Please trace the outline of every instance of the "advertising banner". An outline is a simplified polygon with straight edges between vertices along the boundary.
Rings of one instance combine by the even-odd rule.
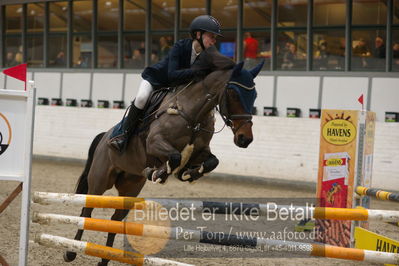
[[[319,207],[352,208],[362,205],[355,198],[355,187],[366,183],[368,187],[371,183],[375,119],[375,113],[371,112],[350,110],[322,110],[321,119],[321,128],[317,196]],[[355,224],[349,221],[316,220],[316,227],[320,232],[318,241],[337,246],[350,247],[352,242],[353,236],[351,230]],[[366,198],[364,207],[368,207]],[[362,226],[367,226],[367,224],[362,224]]]

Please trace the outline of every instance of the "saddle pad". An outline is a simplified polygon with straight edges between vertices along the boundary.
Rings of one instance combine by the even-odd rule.
[[[123,132],[123,126],[122,126],[124,121],[124,117],[120,122],[115,125],[112,132],[109,137],[109,139],[111,139],[117,136],[122,134]]]
[[[164,88],[153,91],[145,107],[144,117],[145,119],[139,123],[139,127],[138,128],[134,130],[134,134],[136,134],[143,130],[152,122],[151,115],[154,111],[156,111],[159,106],[163,100],[164,98],[171,90],[170,88]],[[124,116],[121,121],[114,126],[112,133],[111,133],[109,138],[111,139],[123,133],[123,124],[125,120]]]

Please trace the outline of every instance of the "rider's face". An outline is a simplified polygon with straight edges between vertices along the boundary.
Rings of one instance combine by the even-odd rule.
[[[204,32],[202,36],[203,43],[205,48],[206,49],[216,44],[216,39],[217,35],[213,33],[208,32]]]

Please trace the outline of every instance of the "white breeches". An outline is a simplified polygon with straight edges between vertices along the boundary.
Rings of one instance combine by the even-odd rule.
[[[145,106],[150,95],[153,90],[153,88],[151,84],[146,80],[142,80],[140,84],[136,98],[135,97],[134,105],[138,108],[142,110]]]

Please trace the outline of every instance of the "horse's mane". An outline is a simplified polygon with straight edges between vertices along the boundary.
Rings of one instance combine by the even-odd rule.
[[[195,69],[205,70],[211,72],[218,70],[226,70],[231,69],[235,66],[235,62],[230,58],[221,54],[216,48],[215,46],[211,46],[211,47],[203,51],[193,65],[192,68]]]

